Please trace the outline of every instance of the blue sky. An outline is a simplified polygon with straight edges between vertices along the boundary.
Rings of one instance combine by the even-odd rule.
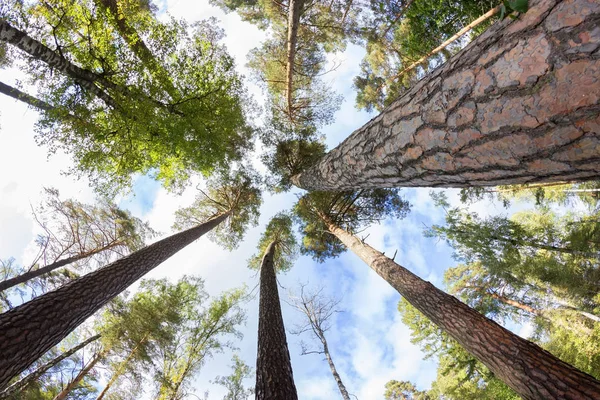
[[[329,294],[342,299],[334,325],[327,335],[334,360],[349,391],[361,399],[383,399],[384,383],[390,379],[411,380],[421,388],[427,388],[435,376],[436,360],[422,360],[423,355],[418,348],[410,343],[410,332],[401,322],[396,307],[400,296],[353,254],[345,253],[338,258],[319,265],[307,257],[300,257],[291,271],[279,277],[281,297],[285,299],[289,290],[297,289],[300,281],[314,287],[322,285]],[[0,97],[0,171],[0,258],[14,257],[25,264],[32,255],[31,243],[36,232],[30,213],[30,205],[39,202],[42,186],[55,186],[65,198],[72,197],[85,202],[93,202],[95,197],[88,181],[64,174],[72,162],[68,156],[60,154],[47,158],[46,149],[36,146],[33,137],[33,125],[37,118],[37,113],[6,97]],[[294,193],[265,196],[259,225],[249,230],[243,243],[234,252],[226,252],[204,238],[189,246],[150,273],[148,277],[176,280],[185,273],[202,276],[211,295],[245,284],[252,290],[258,283],[256,273],[246,268],[246,261],[253,253],[264,226],[275,213],[291,207],[295,199]],[[371,227],[361,235],[369,235],[366,242],[389,255],[397,251],[396,261],[441,288],[444,269],[457,264],[451,257],[451,250],[444,244],[422,235],[423,227],[443,222],[443,212],[435,208],[429,196],[429,188],[404,190],[414,208],[404,220],[387,220]],[[150,223],[152,227],[165,235],[170,234],[174,210],[191,204],[196,194],[195,185],[202,180],[196,177],[181,196],[168,193],[149,177],[138,177],[135,181],[133,193],[117,200],[119,204]],[[234,14],[226,15],[203,0],[166,0],[160,6],[176,17],[192,21],[213,16],[219,18],[227,36],[224,41],[242,73],[249,75],[245,67],[247,52],[265,38],[265,33],[243,22]],[[328,147],[333,147],[373,116],[355,109],[352,81],[364,52],[360,47],[350,45],[344,53],[329,57],[343,62],[337,70],[324,77],[345,99],[334,123],[323,130]],[[300,338],[290,335],[288,338],[297,388],[301,399],[332,399],[340,397],[326,362],[316,355],[300,356]],[[210,359],[193,384],[199,396],[209,389],[209,399],[221,399],[224,389],[209,383],[218,375],[228,375],[231,352]],[[255,365],[258,298],[247,303],[248,321],[243,329],[244,339],[238,344],[240,356],[251,366]],[[506,212],[498,204],[480,203],[472,208],[484,214]],[[291,327],[301,317],[284,302],[282,306],[286,326]],[[14,70],[2,70],[2,80],[10,83],[19,77]],[[249,89],[259,103],[265,100],[259,88],[248,81]],[[449,195],[452,202],[457,203],[457,190],[450,190]]]

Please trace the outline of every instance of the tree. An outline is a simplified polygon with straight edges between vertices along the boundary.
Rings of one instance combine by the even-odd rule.
[[[287,270],[291,267],[296,251],[296,241],[292,229],[292,219],[287,215],[280,213],[271,219],[259,242],[258,253],[248,261],[251,268],[260,268],[260,291],[258,341],[255,394],[257,400],[270,399],[297,399],[297,395],[287,343],[280,302],[277,286],[276,271]],[[260,253],[264,254],[261,262]]]
[[[166,348],[170,348],[176,343],[180,331],[184,329],[190,320],[208,297],[202,279],[185,276],[175,284],[169,283],[166,279],[158,280],[143,280],[140,285],[140,290],[129,299],[119,298],[112,301],[97,323],[97,330],[102,332],[104,337],[104,347],[108,349],[105,363],[109,368],[109,379],[96,399],[100,400],[109,393],[113,385],[118,384],[122,377],[127,377],[130,381],[141,385],[144,372],[153,367],[159,354]],[[118,386],[118,392],[122,392],[123,386]]]
[[[430,399],[429,395],[425,392],[417,390],[414,384],[408,381],[400,381],[392,380],[387,382],[385,386],[386,390],[384,396],[385,400],[428,400]]]
[[[34,218],[43,233],[36,238],[38,254],[27,269],[15,276],[6,276],[0,283],[0,291],[6,290],[40,276],[45,275],[64,266],[75,263],[77,269],[81,269],[93,259],[100,264],[108,263],[114,258],[123,256],[144,246],[145,239],[152,237],[155,233],[147,224],[108,201],[102,200],[96,205],[89,205],[73,200],[61,200],[57,189],[45,188],[46,199],[33,213]],[[62,282],[61,275],[38,282],[43,286],[47,285],[54,286]]]
[[[262,203],[262,197],[261,192],[257,185],[261,178],[249,166],[239,166],[236,170],[234,166],[230,166],[231,170],[220,170],[208,179],[206,192],[198,188],[199,194],[191,206],[176,210],[174,228],[179,230],[191,227],[215,216],[231,210],[227,221],[209,232],[209,238],[225,248],[231,250],[237,247],[244,235],[248,226],[256,226],[260,214],[259,210]]]
[[[224,386],[228,390],[227,394],[223,397],[223,400],[247,400],[254,394],[254,390],[251,388],[246,388],[243,383],[244,379],[250,378],[252,375],[252,368],[247,365],[241,360],[237,354],[234,354],[232,359],[233,365],[231,366],[233,371],[231,375],[223,377],[219,376],[211,383],[213,383]]]
[[[224,336],[232,335],[240,340],[241,336],[237,328],[245,319],[244,311],[240,308],[240,303],[245,297],[245,289],[237,289],[223,294],[207,307],[202,308],[197,305],[190,310],[180,328],[174,332],[174,340],[166,346],[161,346],[154,357],[154,379],[156,383],[157,399],[162,400],[170,399],[175,400],[184,398],[186,394],[186,388],[193,376],[207,361],[214,353],[223,351],[225,347],[232,347],[231,343],[223,341]]]
[[[480,219],[476,213],[469,213],[459,208],[446,210],[446,226],[433,226],[426,234],[446,240],[455,250],[455,258],[479,268],[472,271],[474,280],[491,280],[491,286],[499,285],[513,287],[505,293],[525,291],[535,288],[539,293],[551,293],[553,297],[567,303],[575,304],[582,312],[593,312],[598,306],[597,298],[600,282],[598,275],[598,241],[598,219],[597,212],[587,213],[569,213],[561,217],[547,208],[520,212],[509,218],[497,216]],[[481,268],[488,272],[481,274]],[[488,285],[483,283],[480,287],[484,288]],[[483,277],[475,278],[475,274]]]
[[[354,79],[354,85],[357,90],[356,105],[369,111],[376,109],[380,112],[395,99],[404,92],[421,77],[440,65],[461,47],[461,43],[456,43],[456,33],[466,34],[465,28],[470,27],[472,22],[478,22],[480,16],[497,4],[489,0],[439,1],[408,0],[391,2],[383,1],[370,1],[369,8],[371,12],[363,23],[367,54],[361,63],[361,74]],[[483,31],[489,24],[475,26],[475,35]],[[487,13],[484,21],[494,14]]]
[[[386,206],[352,207],[339,203],[340,193],[322,192],[309,193],[300,199],[295,209],[302,220],[304,234],[304,250],[318,260],[341,253],[346,248],[351,250],[401,294],[407,301],[455,340],[521,396],[527,399],[562,396],[566,398],[592,398],[600,394],[600,382],[567,364],[528,341],[519,337],[471,308],[408,271],[352,234],[357,225],[382,218],[387,210],[401,215],[407,211],[406,203],[397,200],[397,193],[391,190],[377,203]],[[328,236],[335,237],[336,242],[329,241]]]
[[[250,148],[253,130],[246,122],[246,115],[253,107],[246,93],[233,61],[219,41],[224,33],[215,27],[215,20],[200,22],[191,27],[180,21],[161,22],[131,3],[123,14],[126,26],[134,30],[140,41],[123,41],[110,7],[96,7],[91,0],[82,2],[56,1],[51,4],[15,5],[25,16],[3,20],[0,29],[0,39],[21,50],[29,59],[24,68],[37,86],[39,102],[20,95],[15,97],[43,110],[38,127],[38,142],[49,146],[51,152],[61,149],[71,154],[77,163],[74,172],[88,175],[101,190],[109,192],[129,186],[134,173],[150,173],[170,188],[177,189],[183,185],[192,172],[208,174],[218,167],[239,159]],[[141,54],[141,47],[146,48],[152,54]]]
[[[0,346],[3,350],[4,357],[0,362],[0,388],[6,385],[13,376],[19,373],[46,351],[57,343],[87,318],[141,277],[178,251],[214,228],[227,219],[229,215],[238,213],[240,208],[252,207],[252,203],[246,203],[247,196],[247,192],[253,193],[255,189],[250,185],[246,185],[244,190],[239,192],[238,201],[230,203],[234,208],[218,213],[200,225],[173,235],[144,248],[93,272],[75,280],[69,284],[0,315]]]
[[[312,350],[302,342],[302,355],[313,354],[324,354],[337,385],[344,400],[350,400],[350,396],[334,364],[325,335],[325,332],[331,328],[330,318],[337,312],[336,308],[340,301],[332,298],[328,298],[322,293],[323,288],[307,293],[304,290],[305,285],[301,285],[299,296],[290,296],[291,300],[290,305],[303,314],[303,321],[291,331],[292,334],[299,335],[306,332],[310,332],[313,339],[318,340],[321,344],[318,350]]]
[[[66,351],[35,369],[36,370],[13,383],[1,392],[0,393],[0,399],[5,399],[12,398],[16,393],[26,389],[27,386],[38,380],[41,376],[60,363],[91,343],[99,339],[102,335],[97,334],[90,337],[84,341]]]
[[[425,316],[407,302],[405,298],[398,303],[398,309],[402,317],[403,323],[411,329],[411,342],[419,345],[427,358],[438,355],[438,362],[437,378],[432,384],[432,389],[426,393],[420,393],[425,399],[434,398],[454,399],[459,400],[464,399],[515,400],[519,398],[512,390],[497,377],[483,364],[470,354],[454,340]]]
[[[594,78],[590,81],[582,76],[598,76],[597,61],[583,54],[577,60],[554,63],[554,49],[578,52],[579,45],[561,39],[559,31],[564,28],[571,35],[591,35],[585,23],[596,13],[589,8],[580,15],[581,23],[574,25],[564,19],[569,10],[575,10],[579,1],[568,3],[532,2],[528,12],[515,20],[498,22],[439,68],[398,98],[377,117],[356,131],[314,165],[292,179],[296,185],[307,190],[350,190],[402,186],[459,187],[598,179],[597,171],[593,167],[597,152],[596,124],[598,99],[595,95],[600,81]],[[522,66],[526,64],[533,67],[525,72]],[[556,125],[553,121],[559,119],[565,123]],[[541,26],[552,26],[547,32]],[[510,97],[504,95],[510,87]]]

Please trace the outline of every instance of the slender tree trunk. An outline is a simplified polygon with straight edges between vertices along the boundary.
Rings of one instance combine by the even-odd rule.
[[[227,218],[229,212],[218,216],[202,224],[164,239],[133,253],[128,256],[75,280],[57,290],[47,293],[9,311],[0,315],[0,387],[4,387],[12,377],[20,373],[44,353],[58,343],[87,318],[141,277],[180,250],[212,229]]]
[[[328,348],[327,342],[323,333],[324,332],[320,332],[320,339],[322,343],[325,355],[327,360],[333,376],[337,384],[341,394],[344,400],[351,400],[348,392],[340,377],[334,364]]]
[[[118,244],[112,244],[114,245],[107,246],[97,249],[75,256],[60,260],[35,270],[32,270],[12,278],[0,282],[0,291],[6,290],[12,287],[25,282],[39,276],[44,275],[64,266],[99,253],[117,245]]]
[[[13,27],[6,21],[2,20],[0,23],[0,40],[11,44],[30,55],[35,59],[39,60],[69,76],[84,88],[89,91],[102,100],[109,106],[113,108],[117,108],[114,99],[95,84],[96,81],[108,88],[117,88],[112,83],[92,72],[81,68],[73,64],[56,52],[52,50],[40,42],[28,36],[25,32]]]
[[[516,335],[480,314],[457,299],[418,277],[349,233],[325,219],[331,233],[358,256],[393,287],[415,307],[485,365],[496,375],[525,399],[570,399],[575,400],[600,398],[600,382],[588,375],[563,362],[538,346]]]
[[[95,400],[99,400],[103,399],[107,392],[121,375],[128,364],[135,355],[142,344],[146,342],[148,335],[146,335],[136,345],[130,352],[125,360],[120,363],[117,370],[114,372],[102,391]]]
[[[424,78],[371,121],[356,131],[314,165],[292,179],[297,186],[309,190],[348,190],[394,187],[460,187],[505,185],[538,182],[579,181],[599,178],[600,141],[598,124],[600,120],[600,62],[595,54],[600,40],[600,2],[592,0],[530,0],[530,9],[515,20],[508,18],[495,24],[434,72]]]
[[[289,0],[290,2],[288,14],[288,26],[287,49],[286,80],[286,92],[288,112],[290,119],[293,119],[293,78],[295,58],[297,42],[297,36],[300,18],[305,0]]]
[[[256,400],[297,400],[297,395],[286,338],[285,328],[284,327],[273,259],[276,245],[273,241],[266,249],[262,262],[260,273],[259,329],[258,334],[258,345],[256,375]]]
[[[55,107],[26,93],[19,90],[0,81],[0,93],[4,94],[17,100],[25,103],[37,109],[45,111],[51,111],[56,109]]]
[[[71,391],[77,387],[78,385],[104,356],[105,352],[102,352],[95,355],[94,357],[65,388],[52,400],[65,400]]]
[[[102,336],[98,334],[91,337],[63,353],[59,356],[41,366],[33,372],[8,387],[0,393],[0,399],[6,399],[17,392],[25,388],[26,386],[40,378],[44,373],[65,359],[69,357],[84,347],[100,338]]]

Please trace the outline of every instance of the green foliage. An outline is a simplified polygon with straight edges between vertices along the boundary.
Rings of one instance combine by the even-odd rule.
[[[504,0],[501,6],[500,19],[504,19],[507,15],[512,18],[516,18],[512,13],[513,11],[521,13],[525,13],[528,9],[528,0]]]
[[[598,206],[598,200],[600,197],[600,182],[596,181],[590,181],[573,184],[569,183],[531,184],[501,186],[491,189],[482,187],[461,189],[461,202],[470,204],[486,198],[501,201],[507,207],[514,201],[535,202],[536,206],[550,206],[555,204],[565,206],[574,206],[583,205],[590,210],[595,210]]]
[[[303,238],[301,253],[311,255],[315,260],[322,262],[329,257],[336,257],[345,250],[345,246],[333,235],[329,231],[329,223],[340,227],[350,232],[357,232],[371,224],[382,220],[388,217],[397,218],[404,218],[410,209],[410,204],[401,197],[398,189],[377,189],[373,190],[348,191],[340,192],[310,192],[301,197],[294,207],[294,213],[301,228]]]
[[[423,0],[389,2],[378,0],[370,0],[370,15],[363,23],[363,34],[366,40],[367,53],[361,64],[361,74],[354,79],[357,95],[356,102],[357,108],[369,111],[375,109],[380,111],[398,97],[418,79],[430,70],[446,60],[460,48],[460,43],[455,43],[444,51],[430,58],[417,68],[403,74],[399,74],[402,70],[429,53],[461,29],[496,5],[492,0],[437,0],[433,1]],[[481,33],[490,23],[484,23],[473,29],[472,36]]]
[[[178,230],[189,228],[205,222],[209,219],[224,213],[229,213],[228,219],[211,230],[208,234],[210,239],[227,249],[233,249],[237,247],[249,226],[254,226],[258,223],[259,211],[262,200],[262,195],[258,185],[260,178],[251,168],[241,166],[236,170],[220,170],[208,179],[206,192],[199,189],[199,194],[192,205],[176,211],[174,228]]]
[[[244,380],[251,378],[253,374],[252,369],[241,360],[237,354],[235,354],[232,359],[233,365],[231,366],[233,371],[231,375],[223,377],[217,377],[213,382],[213,383],[224,386],[228,390],[227,394],[223,397],[223,400],[249,400],[254,393],[254,388],[246,388],[243,383]]]
[[[408,381],[400,381],[392,380],[387,382],[385,386],[386,390],[384,394],[385,400],[430,400],[431,398],[426,392],[417,390],[414,384]]]
[[[298,252],[298,245],[293,230],[293,221],[289,214],[280,212],[271,219],[261,237],[258,246],[257,253],[249,259],[248,263],[250,268],[255,269],[260,269],[264,253],[270,244],[275,242],[275,250],[273,262],[277,271],[288,271],[292,266]]]
[[[310,141],[299,139],[283,139],[273,144],[266,153],[263,154],[262,159],[270,174],[268,178],[267,184],[275,193],[287,191],[292,187],[291,177],[301,172],[315,163],[325,152],[325,145],[317,141]]]
[[[175,334],[175,340],[163,348],[160,353],[154,356],[154,379],[156,386],[156,399],[161,400],[183,398],[194,374],[216,353],[222,352],[226,348],[233,348],[233,343],[224,339],[232,336],[239,340],[242,334],[236,329],[245,319],[244,311],[239,304],[246,299],[246,289],[236,289],[225,293],[211,302],[208,307],[195,309]]]
[[[600,284],[598,249],[600,242],[598,235],[599,229],[597,213],[585,214],[569,213],[561,217],[547,209],[520,212],[509,218],[498,216],[482,219],[473,213],[469,213],[457,208],[447,211],[446,227],[434,226],[425,234],[445,239],[455,250],[455,257],[468,263],[480,262],[491,275],[514,286],[517,289],[529,286],[547,288],[556,296],[590,310],[597,307],[598,288]]]
[[[50,152],[65,151],[74,157],[76,164],[72,172],[88,175],[101,191],[109,193],[128,187],[134,174],[150,174],[172,190],[180,189],[192,173],[210,174],[215,168],[240,159],[251,147],[253,130],[246,122],[246,115],[252,111],[253,106],[235,69],[234,61],[219,42],[224,37],[215,20],[202,21],[189,26],[182,21],[168,20],[162,23],[137,2],[127,2],[121,11],[129,26],[134,28],[152,56],[140,58],[130,43],[122,38],[109,11],[90,0],[79,1],[55,0],[50,3],[35,3],[28,7],[22,20],[9,21],[26,29],[29,34],[60,53],[75,64],[91,72],[96,78],[94,83],[115,105],[108,105],[71,78],[50,69],[44,63],[29,58],[23,68],[38,89],[37,97],[55,106],[55,110],[44,112],[37,128],[37,142],[49,146]]]
[[[477,400],[481,399],[496,400],[515,400],[520,399],[512,390],[496,377],[479,361],[468,353],[453,339],[412,306],[405,299],[401,299],[398,306],[398,310],[402,315],[402,320],[411,330],[411,342],[419,345],[429,358],[436,354],[439,358],[437,379],[432,384],[432,389],[426,394],[431,398],[442,398],[451,400]]]

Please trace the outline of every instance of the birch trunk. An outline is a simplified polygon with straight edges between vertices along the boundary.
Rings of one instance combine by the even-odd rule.
[[[93,272],[75,280],[61,288],[38,297],[33,300],[0,315],[0,388],[4,387],[12,377],[20,373],[44,353],[59,342],[86,319],[137,280],[177,252],[203,235],[225,220],[230,213],[225,213],[191,229],[176,234],[157,242]]]
[[[430,283],[423,280],[341,228],[326,221],[330,231],[348,248],[358,256],[393,287],[415,307],[485,365],[497,376],[525,399],[563,399],[576,400],[600,398],[600,381],[563,362],[538,346],[516,335],[475,311],[454,297],[443,292]]]
[[[260,273],[259,329],[258,330],[258,343],[255,392],[257,400],[298,400],[295,384],[293,380],[293,374],[281,309],[274,264],[273,260],[276,242],[272,242],[266,249],[262,262]]]
[[[96,85],[95,82],[99,82],[104,86],[108,88],[116,88],[116,85],[90,71],[81,68],[73,64],[56,52],[52,50],[40,42],[28,36],[25,32],[13,27],[6,21],[0,20],[0,40],[13,45],[28,54],[32,57],[45,63],[50,67],[56,69],[72,78],[81,86],[102,100],[109,106],[113,108],[117,108],[116,103],[111,96]]]
[[[442,66],[424,78],[372,120],[357,130],[310,168],[292,178],[293,183],[304,189],[333,191],[395,187],[462,187],[508,185],[524,183],[591,180],[600,178],[600,61],[597,56],[600,45],[600,2],[593,0],[530,0],[530,9],[515,20],[508,18],[493,25]]]

